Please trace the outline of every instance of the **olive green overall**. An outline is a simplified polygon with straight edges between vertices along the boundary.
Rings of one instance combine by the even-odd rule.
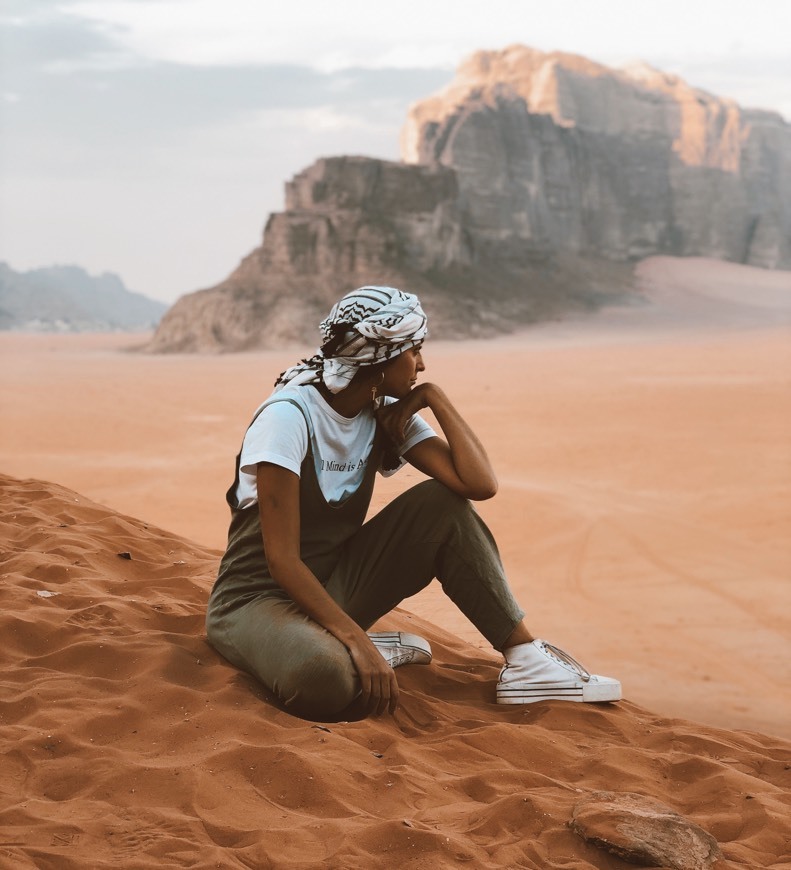
[[[315,469],[312,425],[303,406],[291,399],[272,399],[294,403],[306,417],[310,446],[300,472],[300,545],[302,558],[338,605],[365,629],[437,577],[449,597],[497,650],[501,648],[523,615],[508,586],[494,539],[470,503],[433,479],[419,484],[395,499],[370,520],[364,523],[382,453],[382,436],[377,432],[361,486],[340,504],[329,504],[322,494]],[[240,464],[237,456],[237,479],[227,494],[232,513],[227,547],[209,602],[206,625],[209,642],[230,662],[257,678],[298,713],[318,718],[334,715],[349,705],[360,691],[357,674],[347,649],[331,634],[299,610],[269,572],[265,557],[257,504],[240,510],[234,504]]]

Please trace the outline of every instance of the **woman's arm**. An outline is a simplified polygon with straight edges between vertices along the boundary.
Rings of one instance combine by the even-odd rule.
[[[348,650],[360,678],[363,703],[368,711],[380,714],[387,709],[394,713],[398,700],[398,688],[394,672],[362,628],[338,606],[300,557],[300,545],[299,476],[284,468],[270,463],[259,463],[257,467],[258,500],[265,556],[272,576],[302,611],[336,637]]]
[[[426,383],[418,386],[405,397],[380,409],[377,414],[379,420],[395,443],[403,441],[405,426],[413,414],[425,408],[432,411],[446,439],[435,437],[420,442],[404,454],[407,461],[422,472],[436,479],[458,494],[473,500],[485,500],[495,495],[498,486],[496,477],[483,445],[443,391],[436,384]]]

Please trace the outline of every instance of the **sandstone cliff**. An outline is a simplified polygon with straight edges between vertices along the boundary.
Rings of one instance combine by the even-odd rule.
[[[156,352],[239,350],[319,342],[318,324],[341,294],[365,283],[391,284],[419,294],[429,315],[433,336],[486,336],[509,330],[517,323],[545,318],[573,306],[589,306],[595,293],[604,294],[627,285],[628,271],[608,263],[563,262],[542,251],[499,263],[482,261],[459,213],[456,172],[440,165],[415,166],[363,157],[322,158],[286,184],[286,211],[269,216],[261,246],[248,255],[222,284],[181,297],[166,314],[147,349]]]
[[[389,283],[420,293],[430,317],[433,336],[486,335],[582,306],[591,306],[628,288],[632,262],[655,253],[708,256],[769,267],[791,267],[791,127],[773,112],[748,111],[643,65],[616,71],[579,57],[516,46],[501,52],[479,52],[465,63],[448,89],[411,107],[402,138],[403,164],[361,157],[322,158],[286,184],[286,210],[269,217],[262,242],[221,285],[182,297],[163,319],[149,349],[157,351],[233,350],[317,342],[317,323],[341,293],[365,283]]]
[[[460,214],[469,232],[492,252],[507,256],[526,247],[625,260],[657,253],[708,256],[772,268],[791,266],[791,127],[776,113],[742,109],[733,102],[693,88],[680,79],[641,64],[622,70],[610,69],[580,57],[515,46],[500,52],[478,52],[462,65],[453,83],[444,92],[412,106],[402,136],[402,156],[410,163],[451,165],[458,174]]]

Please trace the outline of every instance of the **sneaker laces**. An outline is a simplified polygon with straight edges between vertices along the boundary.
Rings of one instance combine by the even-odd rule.
[[[557,660],[562,664],[568,665],[578,672],[583,681],[588,682],[591,678],[590,672],[569,654],[557,647],[542,640],[542,647],[549,655]]]

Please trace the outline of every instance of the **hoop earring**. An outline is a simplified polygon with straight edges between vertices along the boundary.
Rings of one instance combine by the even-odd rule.
[[[372,385],[371,392],[371,397],[372,403],[375,403],[377,399],[377,393],[378,387],[384,382],[385,374],[382,370],[378,383]]]

